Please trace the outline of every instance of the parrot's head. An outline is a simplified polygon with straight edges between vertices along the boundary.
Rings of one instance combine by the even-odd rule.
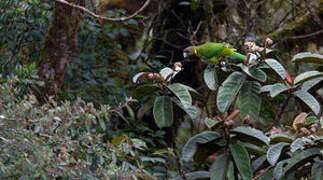
[[[183,50],[183,54],[184,58],[192,57],[193,56],[197,54],[195,53],[196,51],[194,46],[190,46],[188,47]]]

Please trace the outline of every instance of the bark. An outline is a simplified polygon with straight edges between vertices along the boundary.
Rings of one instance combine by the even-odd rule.
[[[44,102],[48,97],[52,96],[56,98],[57,94],[63,83],[64,77],[70,57],[74,50],[77,44],[77,36],[79,28],[80,22],[83,18],[83,13],[76,9],[56,2],[54,11],[53,16],[53,21],[51,25],[47,34],[44,49],[42,50],[38,65],[38,72],[39,78],[46,84],[42,87],[40,87],[35,90],[34,91],[37,97],[40,102]],[[84,0],[68,0],[68,2],[84,6]]]

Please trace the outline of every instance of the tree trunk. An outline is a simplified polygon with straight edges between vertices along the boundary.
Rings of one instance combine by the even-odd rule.
[[[41,53],[38,66],[38,72],[39,78],[46,84],[42,87],[40,87],[34,91],[37,97],[40,102],[44,102],[48,97],[52,97],[56,98],[57,93],[61,87],[63,83],[64,77],[70,57],[74,50],[77,44],[77,36],[80,22],[83,18],[83,13],[76,9],[56,2],[55,9],[53,15],[53,21],[50,27],[46,37],[45,47]],[[85,4],[84,0],[67,0],[69,2],[83,6]]]

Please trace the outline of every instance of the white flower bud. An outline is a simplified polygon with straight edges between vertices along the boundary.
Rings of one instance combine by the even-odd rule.
[[[265,42],[267,47],[272,45],[273,44],[273,40],[269,38],[266,38]]]

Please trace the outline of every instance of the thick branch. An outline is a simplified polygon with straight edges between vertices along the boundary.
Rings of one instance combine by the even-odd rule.
[[[145,9],[149,4],[151,0],[147,0],[143,6],[134,13],[132,15],[125,17],[118,18],[114,18],[106,17],[98,15],[93,12],[82,6],[70,3],[65,0],[54,0],[56,1],[63,4],[67,5],[71,7],[76,8],[94,17],[103,21],[112,22],[119,22],[126,21],[133,18]]]

